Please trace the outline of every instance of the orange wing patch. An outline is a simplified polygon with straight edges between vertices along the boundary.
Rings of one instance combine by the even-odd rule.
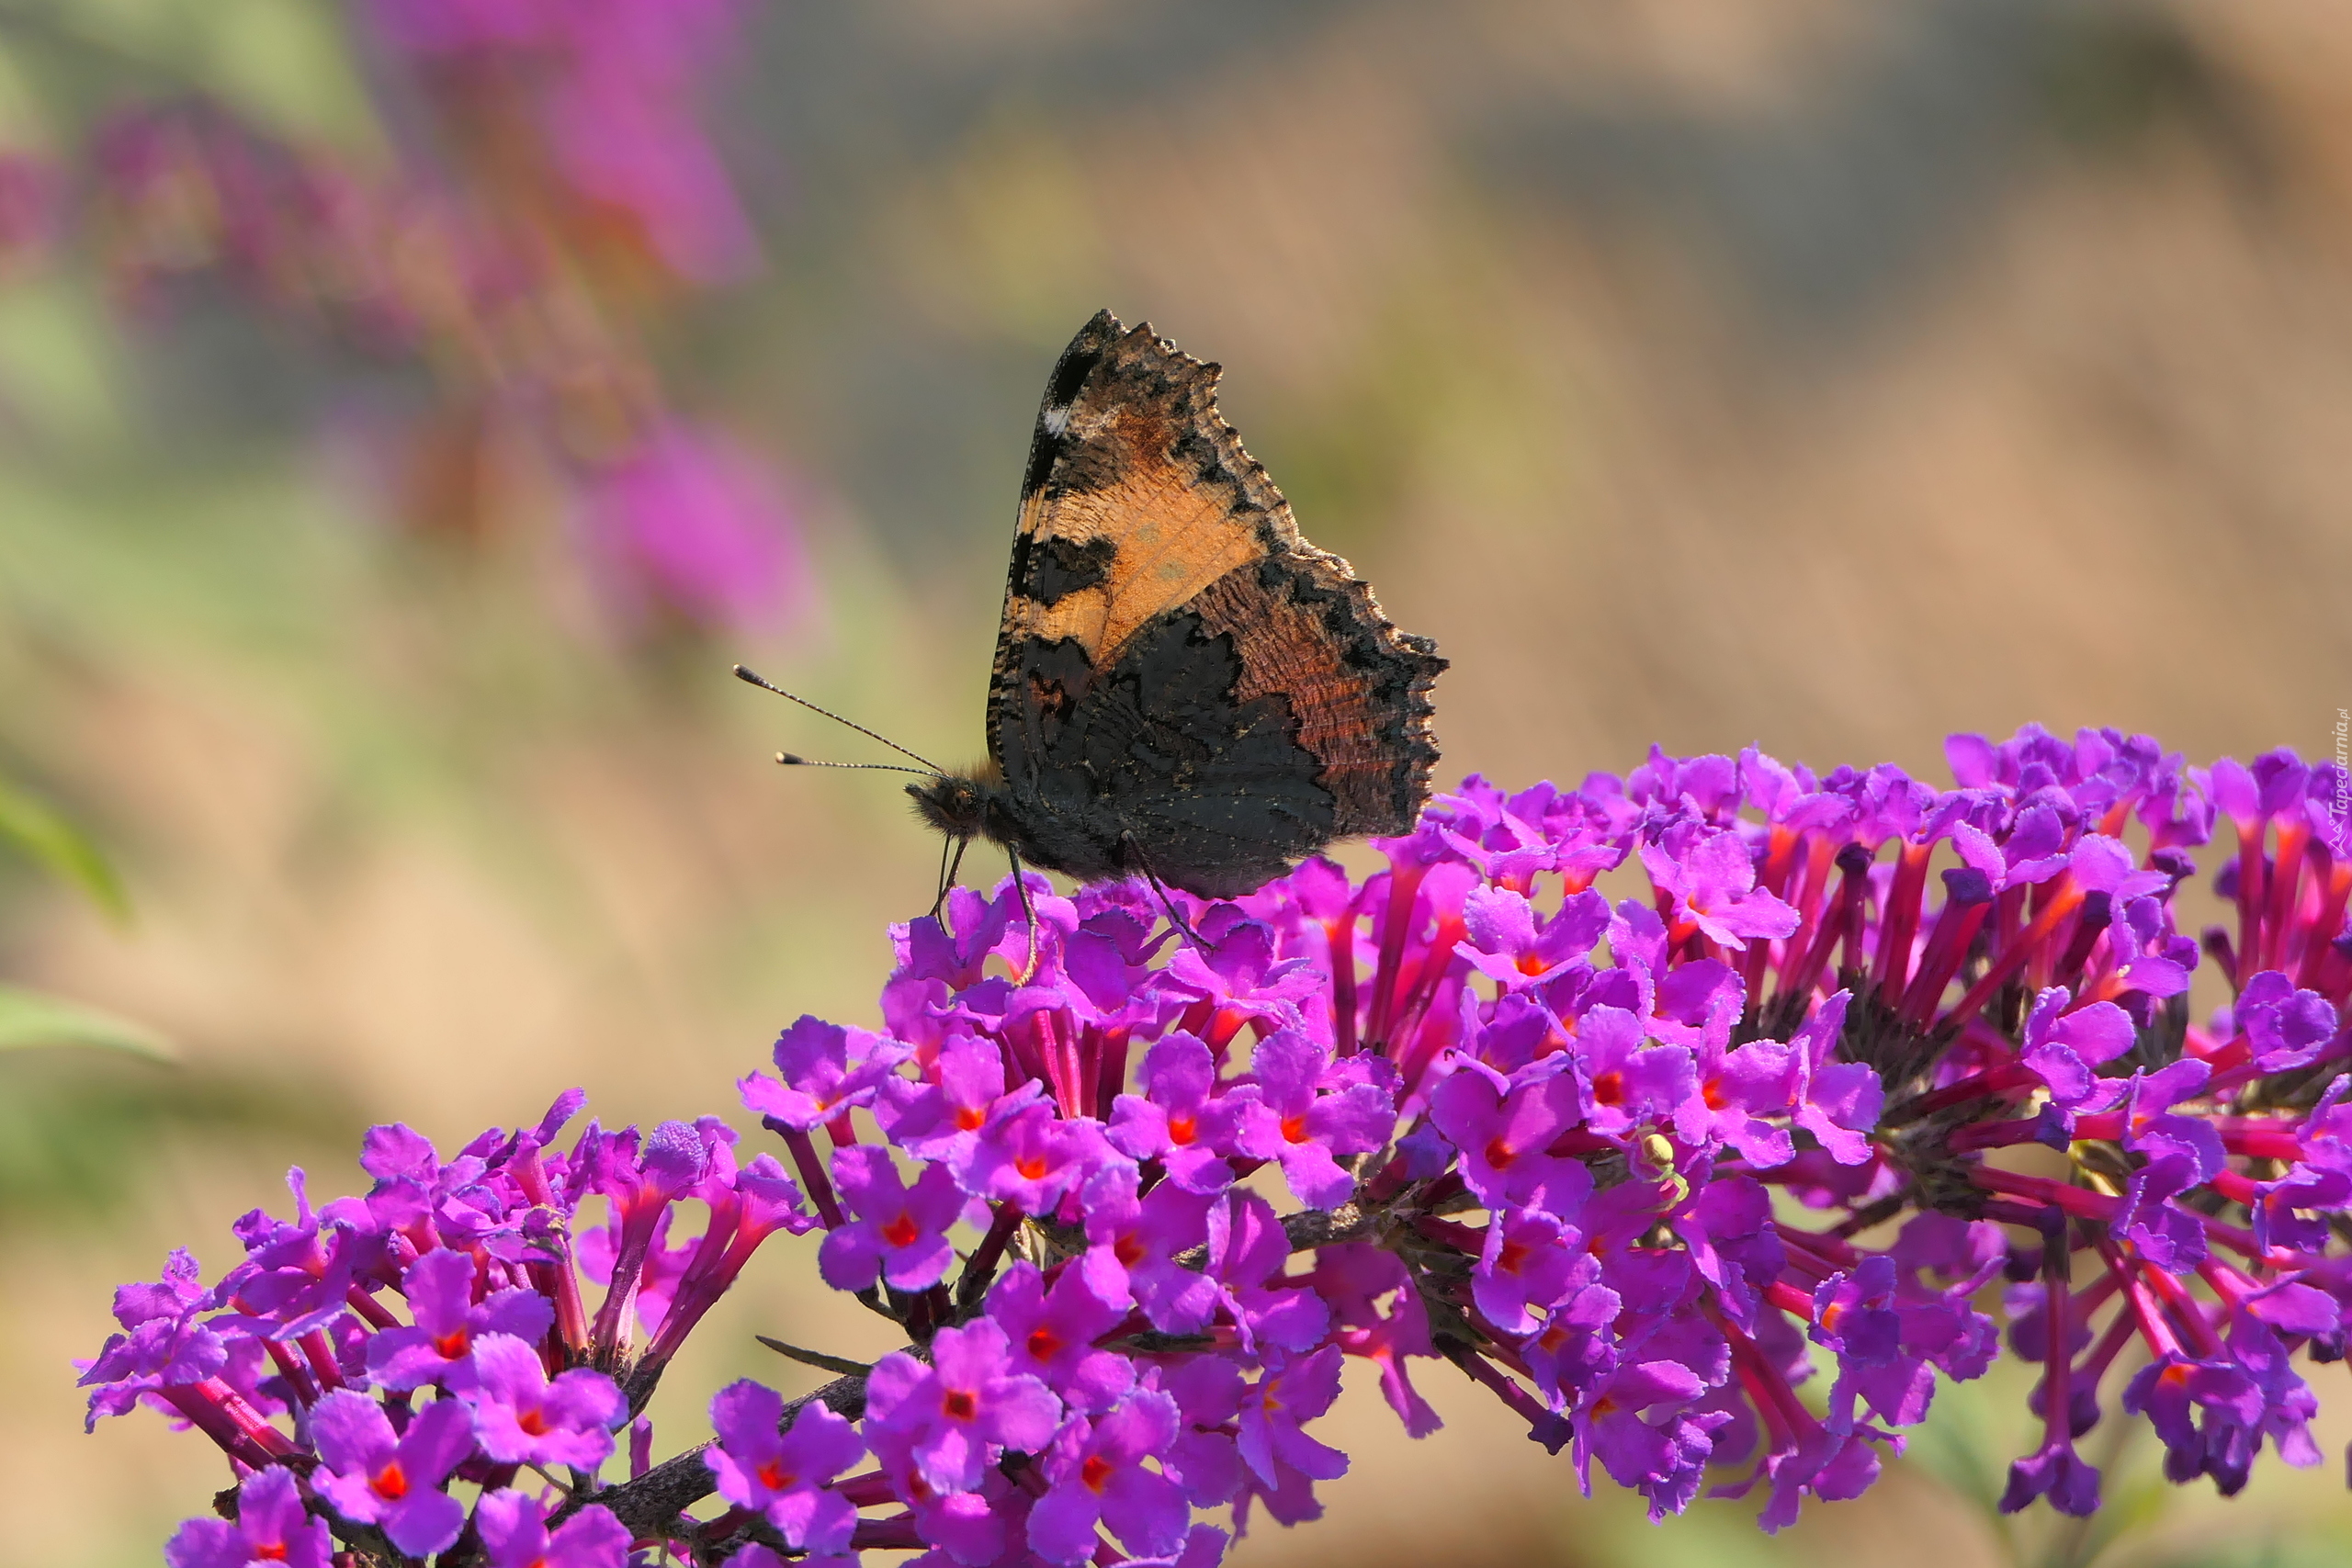
[[[1001,636],[1006,644],[1023,638],[1074,641],[1097,670],[1112,664],[1136,632],[1237,568],[1298,542],[1286,503],[1216,410],[1217,367],[1184,355],[1144,326],[1126,332],[1106,311],[1095,318],[1066,354],[1041,412],[1020,511]]]
[[[1118,411],[1090,439],[1120,445],[1130,457],[1120,481],[1106,489],[1031,497],[1022,507],[1021,532],[1035,542],[1062,541],[1082,547],[1099,540],[1110,545],[1103,581],[1067,592],[1050,603],[1018,593],[1007,597],[1004,628],[1006,636],[1076,640],[1098,669],[1112,664],[1136,631],[1164,612],[1181,605],[1236,568],[1263,558],[1269,551],[1251,513],[1236,510],[1231,486],[1208,483],[1167,459],[1167,426]]]

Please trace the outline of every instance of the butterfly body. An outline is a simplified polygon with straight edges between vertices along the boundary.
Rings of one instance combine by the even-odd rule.
[[[1284,500],[1215,409],[1216,367],[1182,355],[1144,325],[1128,331],[1105,310],[1086,324],[1055,365],[1032,442],[989,696],[988,766],[908,786],[924,820],[954,839],[987,838],[1032,864],[1089,881],[1142,874],[1206,897],[1246,894],[1337,837],[1407,831],[1425,797],[1437,752],[1427,693],[1445,664],[1428,639],[1396,631],[1345,562],[1302,539]]]

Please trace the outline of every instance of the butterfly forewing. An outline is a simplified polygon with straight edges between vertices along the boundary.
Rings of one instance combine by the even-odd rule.
[[[1106,310],[1081,328],[1050,377],[1026,470],[989,701],[989,746],[1030,858],[1083,877],[1147,870],[1196,892],[1243,892],[1336,836],[1404,831],[1418,812],[1436,755],[1427,692],[1444,664],[1426,639],[1397,632],[1342,560],[1303,541],[1282,496],[1216,411],[1216,368],[1180,353],[1144,326],[1126,331]]]

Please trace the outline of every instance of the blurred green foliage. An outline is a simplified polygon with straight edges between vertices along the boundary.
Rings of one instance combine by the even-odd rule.
[[[118,922],[129,919],[130,906],[118,872],[91,838],[54,807],[0,775],[0,843],[8,843],[63,882],[82,891]]]
[[[89,1051],[43,1050],[0,1054],[0,1235],[30,1228],[68,1234],[136,1202],[186,1154],[277,1166],[297,1154],[347,1145],[360,1115],[342,1090],[315,1074],[298,1069],[260,1075],[133,1060]]]

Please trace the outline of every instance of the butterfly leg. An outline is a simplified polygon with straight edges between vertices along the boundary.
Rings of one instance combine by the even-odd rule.
[[[968,838],[951,838],[943,841],[942,865],[935,901],[929,912],[930,918],[940,919],[947,894],[955,887],[963,856],[970,841]],[[953,860],[949,858],[952,851]]]
[[[1011,864],[1014,887],[1026,920],[1029,932],[1029,955],[1026,963],[1015,977],[1017,984],[1025,985],[1035,976],[1041,954],[1036,918],[1026,888],[1023,869],[1017,852],[1007,845],[1007,851]]]
[[[1193,928],[1174,904],[1167,887],[1156,873],[1132,833],[1125,833],[1122,841],[1142,868],[1148,883],[1159,897],[1172,928],[1180,933],[1198,951],[1207,953],[1213,946]]]

